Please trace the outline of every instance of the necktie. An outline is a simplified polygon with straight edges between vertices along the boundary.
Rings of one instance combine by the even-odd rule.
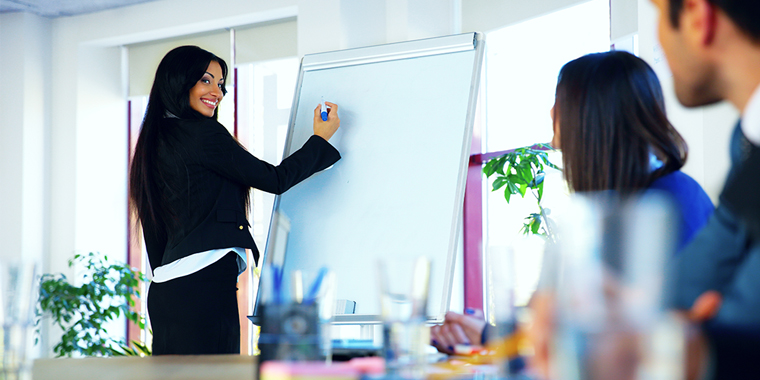
[[[734,162],[734,173],[729,177],[721,197],[721,202],[734,212],[746,225],[754,241],[760,241],[760,148],[752,144],[741,135],[742,141],[733,141],[740,146],[732,146],[732,149],[739,149],[740,159]],[[737,126],[739,131],[741,120]]]

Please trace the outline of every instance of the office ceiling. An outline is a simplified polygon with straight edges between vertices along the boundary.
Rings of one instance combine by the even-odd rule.
[[[17,12],[27,12],[50,18],[78,15],[127,6],[140,3],[143,3],[156,0],[0,0],[0,13]]]

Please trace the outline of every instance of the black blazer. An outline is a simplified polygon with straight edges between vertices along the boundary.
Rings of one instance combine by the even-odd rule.
[[[252,249],[254,261],[258,263],[259,253],[249,231],[245,201],[251,187],[275,194],[280,194],[317,172],[330,166],[340,159],[340,153],[321,137],[311,136],[303,147],[286,158],[277,167],[259,160],[239,145],[223,125],[210,118],[194,120],[166,118],[159,137],[157,171],[163,182],[159,183],[163,205],[171,216],[155,225],[150,221],[142,221],[144,235],[150,264],[152,269],[192,254],[213,249],[237,247]]]

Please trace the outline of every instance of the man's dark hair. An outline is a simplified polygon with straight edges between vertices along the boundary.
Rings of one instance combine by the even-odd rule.
[[[760,42],[760,1],[756,0],[707,0],[712,4],[722,10],[737,26],[740,29],[756,42]],[[677,28],[679,25],[679,19],[683,6],[684,0],[669,0],[669,17],[672,25]]]

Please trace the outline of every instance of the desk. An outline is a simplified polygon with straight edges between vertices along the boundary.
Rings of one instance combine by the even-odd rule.
[[[35,360],[33,364],[33,380],[100,380],[104,379],[115,380],[206,380],[210,379],[221,380],[256,380],[255,368],[257,363],[257,358],[252,356],[230,355],[203,355],[201,356],[166,356],[139,358],[135,357],[99,358],[82,358],[72,359],[64,358]]]

